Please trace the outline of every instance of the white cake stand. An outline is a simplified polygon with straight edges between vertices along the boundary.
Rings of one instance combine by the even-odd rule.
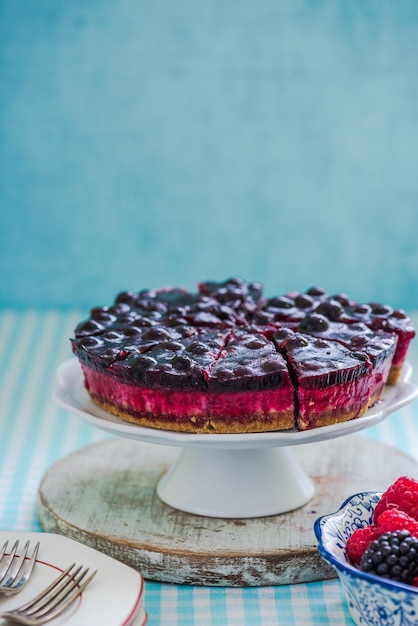
[[[114,435],[150,443],[180,447],[179,456],[157,485],[158,496],[165,503],[184,512],[202,516],[221,518],[254,518],[285,513],[303,506],[313,497],[315,490],[312,480],[305,472],[291,451],[293,446],[323,441],[356,433],[376,424],[414,399],[418,394],[418,388],[409,381],[412,371],[408,363],[404,366],[400,380],[396,386],[386,388],[383,399],[363,416],[352,421],[302,432],[293,430],[248,434],[199,434],[183,433],[147,428],[125,422],[97,407],[90,399],[84,387],[82,371],[77,359],[71,359],[60,366],[57,373],[59,384],[54,396],[61,406],[79,415],[90,424]]]

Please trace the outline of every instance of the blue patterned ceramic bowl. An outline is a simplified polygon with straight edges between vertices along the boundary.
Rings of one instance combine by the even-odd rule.
[[[356,529],[372,523],[374,507],[382,494],[366,492],[354,495],[345,501],[337,512],[320,517],[315,523],[314,531],[318,541],[318,549],[321,556],[336,569],[345,593],[351,616],[355,623],[362,626],[418,626],[418,588],[363,572],[351,565],[348,560],[345,547],[347,540]]]

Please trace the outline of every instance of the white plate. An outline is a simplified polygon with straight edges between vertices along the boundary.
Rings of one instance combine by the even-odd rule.
[[[382,400],[366,412],[364,416],[351,421],[300,432],[294,430],[241,434],[202,434],[184,433],[148,428],[126,422],[103,410],[92,402],[87,393],[84,386],[82,369],[77,359],[70,359],[62,364],[57,371],[59,386],[55,393],[55,397],[59,404],[71,411],[76,413],[93,426],[116,435],[152,443],[185,447],[201,447],[214,446],[220,448],[257,448],[290,446],[320,441],[356,433],[378,423],[390,414],[413,400],[418,394],[418,387],[409,381],[412,371],[410,364],[405,364],[398,385],[387,386]]]
[[[36,595],[52,581],[73,562],[97,570],[97,574],[80,598],[64,615],[49,622],[50,626],[57,626],[63,624],[67,626],[91,626],[95,624],[102,626],[142,626],[146,623],[147,617],[142,605],[144,588],[144,581],[142,576],[132,568],[100,552],[73,540],[57,534],[45,533],[0,531],[0,546],[8,539],[10,547],[19,538],[22,548],[26,540],[30,540],[33,547],[39,539],[40,547],[36,564],[29,583],[19,594],[12,596],[0,596],[0,613],[18,607]],[[5,620],[0,620],[1,624],[6,624]]]

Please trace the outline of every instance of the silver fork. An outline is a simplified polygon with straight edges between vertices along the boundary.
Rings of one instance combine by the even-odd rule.
[[[27,583],[32,572],[35,563],[39,548],[39,542],[37,542],[30,558],[27,556],[29,548],[30,542],[26,542],[21,554],[17,555],[19,541],[15,542],[9,553],[7,552],[8,546],[8,541],[6,541],[3,546],[0,552],[0,593],[15,594],[22,590]]]
[[[17,609],[0,614],[0,617],[15,623],[27,626],[38,626],[47,622],[53,619],[65,611],[76,599],[84,590],[94,577],[97,571],[94,571],[88,578],[83,581],[89,570],[80,566],[74,570],[75,564],[73,563],[53,581],[50,585],[34,598]]]

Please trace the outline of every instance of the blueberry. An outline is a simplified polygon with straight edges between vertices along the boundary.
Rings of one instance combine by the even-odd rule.
[[[115,321],[116,321],[117,317],[109,312],[108,307],[99,307],[91,310],[90,315],[92,319],[101,323],[107,325]]]
[[[169,332],[163,328],[154,326],[155,327],[151,327],[144,333],[143,338],[146,341],[150,341],[170,339],[171,338]]]
[[[75,336],[78,337],[97,334],[101,333],[105,328],[102,324],[97,321],[93,320],[88,320],[81,323],[76,327],[75,332]]]
[[[193,354],[203,354],[209,351],[209,347],[205,344],[203,342],[197,341],[193,341],[186,349],[187,351]]]
[[[173,367],[174,368],[180,371],[185,371],[183,372],[189,371],[192,365],[192,361],[187,356],[183,355],[177,355],[172,359],[171,363]]]
[[[356,351],[352,353],[352,356],[362,361],[367,361],[368,359],[367,353],[359,351]]]
[[[294,298],[294,302],[297,307],[302,309],[309,308],[313,305],[314,301],[312,297],[310,295],[306,294],[299,294]]]
[[[84,348],[92,349],[100,347],[103,345],[103,341],[101,338],[93,336],[86,336],[82,338],[81,338],[79,342],[78,341],[78,346]]]
[[[298,330],[301,332],[323,332],[329,329],[329,320],[325,316],[315,312],[307,316],[303,319],[299,325]]]
[[[359,349],[364,347],[367,345],[368,341],[366,337],[362,335],[357,335],[352,338],[351,342],[351,346]]]
[[[167,326],[171,327],[182,326],[189,324],[185,318],[181,317],[176,314],[171,314],[164,317],[164,322]]]
[[[349,306],[351,302],[349,298],[346,294],[342,293],[338,294],[333,295],[331,299],[336,301],[342,305],[344,307]]]
[[[123,332],[126,337],[139,337],[142,333],[143,332],[141,328],[136,325],[129,325],[124,328]]]
[[[376,303],[371,303],[370,305],[372,312],[373,315],[386,317],[392,314],[393,310],[389,305],[380,304]]]
[[[159,348],[170,351],[178,351],[183,349],[183,345],[181,343],[174,341],[166,341],[159,344]]]
[[[288,328],[280,328],[275,331],[273,335],[273,339],[277,340],[279,342],[289,338],[293,338],[294,336],[294,331]]]
[[[234,377],[233,371],[225,367],[219,367],[216,372],[218,380],[229,380]]]
[[[261,324],[266,324],[274,320],[274,316],[272,313],[265,311],[258,311],[256,314],[255,319],[256,323]]]
[[[326,290],[319,286],[314,286],[310,288],[305,292],[305,293],[311,296],[317,297],[321,296],[325,296],[327,294]]]
[[[300,348],[309,346],[309,342],[303,337],[300,335],[295,335],[288,340],[288,345],[293,348]]]
[[[117,304],[122,303],[130,305],[134,305],[137,303],[138,299],[138,294],[132,291],[124,291],[120,293],[116,296],[115,303]]]
[[[136,359],[132,362],[132,368],[138,370],[142,370],[140,371],[146,370],[152,368],[156,365],[157,361],[153,358],[149,356],[145,355],[142,355]]]
[[[263,348],[266,344],[265,341],[261,341],[263,340],[256,338],[254,338],[244,343],[245,347],[252,350],[259,349]]]
[[[267,358],[261,362],[261,369],[265,372],[269,372],[280,371],[282,368],[279,362],[275,359],[271,358]]]
[[[342,308],[341,304],[334,300],[327,300],[318,305],[316,312],[326,317],[330,320],[335,321],[340,317],[343,312],[343,308]]]
[[[371,307],[367,304],[357,304],[352,309],[354,314],[365,315],[369,315],[371,311]]]
[[[292,308],[294,306],[292,301],[288,298],[284,296],[282,297],[276,297],[269,299],[268,303],[271,307],[275,308],[286,309]]]
[[[145,317],[141,315],[135,317],[131,324],[132,326],[141,328],[150,327],[154,325],[154,322],[146,317]]]

